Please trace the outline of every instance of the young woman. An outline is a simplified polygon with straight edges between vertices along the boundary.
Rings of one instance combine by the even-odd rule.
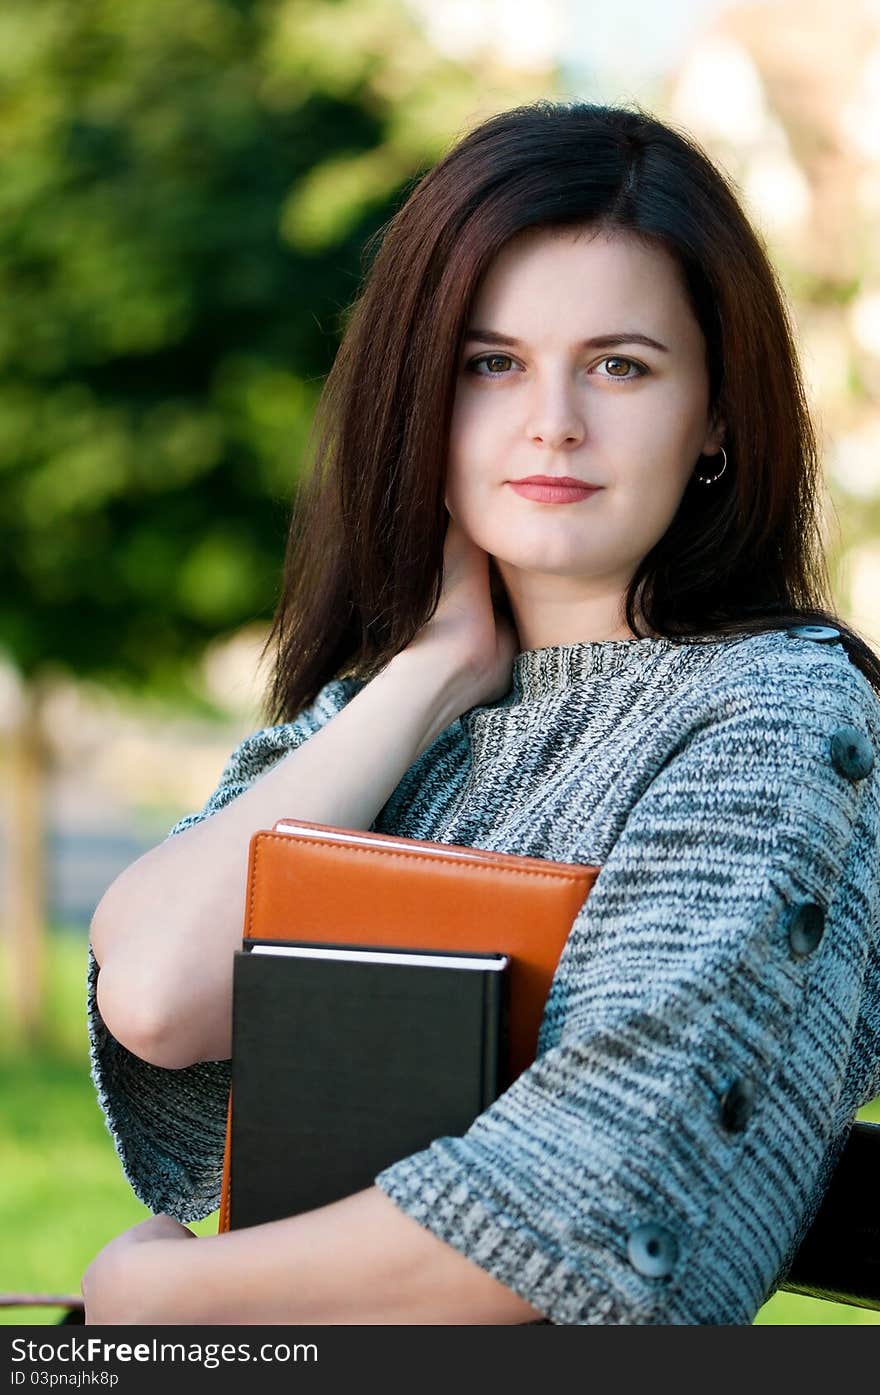
[[[764,249],[723,176],[693,141],[637,109],[543,101],[485,120],[422,177],[385,230],[322,396],[315,468],[294,516],[281,600],[270,639],[276,660],[264,727],[234,750],[209,801],[112,883],[94,915],[87,982],[93,1080],[127,1178],[154,1216],[106,1245],[83,1276],[88,1322],[747,1324],[783,1278],[820,1201],[857,1109],[879,1092],[880,662],[832,610],[821,542],[817,453],[784,302]],[[305,1215],[198,1239],[179,1222],[205,1217],[219,1202],[230,1066],[232,953],[240,944],[249,836],[284,816],[595,865],[602,870],[569,935],[546,1005],[535,1063],[460,1137],[445,1137],[384,1170],[366,1190]]]

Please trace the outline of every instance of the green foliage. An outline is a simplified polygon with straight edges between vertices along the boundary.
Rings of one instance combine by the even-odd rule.
[[[364,242],[393,212],[408,181],[442,149],[452,125],[476,105],[477,77],[431,51],[403,0],[187,0],[6,0],[1,17],[0,134],[0,512],[5,536],[0,561],[0,646],[28,678],[50,666],[125,687],[184,694],[207,643],[273,611],[287,523],[319,386],[334,357],[343,313],[360,280]]]

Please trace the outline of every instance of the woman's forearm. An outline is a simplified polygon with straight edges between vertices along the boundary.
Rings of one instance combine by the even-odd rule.
[[[524,1324],[541,1319],[541,1312],[403,1212],[376,1186],[299,1216],[162,1248],[145,1246],[136,1261],[147,1266],[136,1279],[141,1321],[165,1323],[282,1324]],[[127,1275],[118,1276],[124,1290]]]
[[[108,1029],[125,1045],[154,1064],[178,1068],[200,1060],[227,1059],[231,1053],[231,1006],[233,951],[241,946],[249,842],[253,832],[286,817],[356,828],[368,828],[412,762],[468,704],[465,684],[454,671],[442,671],[404,651],[353,697],[339,713],[223,809],[147,852],[112,883],[96,910],[90,937],[99,964],[98,1005]]]

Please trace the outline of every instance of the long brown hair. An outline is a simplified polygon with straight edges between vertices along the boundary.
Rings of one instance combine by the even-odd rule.
[[[733,187],[694,140],[638,108],[540,100],[490,117],[457,142],[439,162],[415,179],[401,207],[365,247],[365,260],[376,252],[349,311],[340,347],[325,383],[313,422],[314,460],[293,509],[279,602],[262,657],[274,649],[274,672],[264,709],[269,723],[292,720],[331,677],[371,677],[413,639],[435,610],[442,590],[447,447],[462,339],[478,282],[506,241],[523,229],[579,227],[632,234],[675,258],[707,347],[711,414],[725,419],[728,466],[716,484],[689,483],[670,527],[643,559],[626,592],[626,619],[631,631],[678,639],[710,633],[719,637],[813,623],[837,627],[850,657],[880,694],[880,658],[834,611],[821,531],[821,468],[785,298],[764,246],[740,206]],[[493,597],[507,614],[506,598],[493,566]],[[715,474],[720,457],[698,461],[700,473]]]

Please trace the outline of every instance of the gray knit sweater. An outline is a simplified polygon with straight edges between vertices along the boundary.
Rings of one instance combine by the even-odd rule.
[[[857,1109],[880,1093],[880,760],[880,701],[832,631],[808,628],[723,639],[586,642],[524,651],[515,658],[510,692],[455,719],[412,764],[371,827],[383,832],[601,866],[568,938],[546,1004],[535,1063],[459,1137],[444,1137],[379,1173],[376,1184],[406,1213],[538,1308],[555,1324],[748,1324],[778,1285],[814,1215]],[[186,1221],[204,1217],[219,1205],[230,1062],[220,1060],[171,1071],[139,1061],[107,1032],[95,1004],[96,965],[90,949],[87,993],[92,1079],[125,1174],[143,1204]],[[326,723],[363,685],[356,679],[334,679],[295,721],[253,733],[234,750],[204,810],[181,819],[169,836],[225,807],[274,763]]]

